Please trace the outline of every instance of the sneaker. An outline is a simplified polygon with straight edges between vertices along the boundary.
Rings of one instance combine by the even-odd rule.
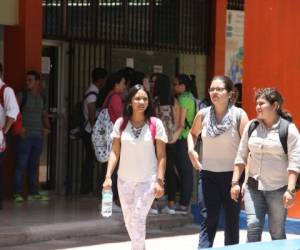
[[[28,201],[48,201],[49,199],[49,197],[45,195],[37,194],[33,195],[29,195],[28,197]]]
[[[188,207],[183,206],[179,205],[180,206],[176,207],[175,212],[176,214],[180,214],[185,215],[188,213]]]
[[[15,194],[14,197],[14,201],[18,203],[24,202],[24,198],[19,194]]]
[[[121,207],[117,205],[113,202],[112,207],[112,212],[117,213],[121,213],[122,211]]]
[[[161,211],[162,213],[167,214],[174,215],[176,213],[175,208],[170,208],[169,206],[165,206]]]
[[[158,215],[159,213],[158,209],[156,208],[151,208],[149,211],[150,214]]]

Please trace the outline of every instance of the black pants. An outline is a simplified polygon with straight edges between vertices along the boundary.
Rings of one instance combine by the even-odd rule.
[[[205,207],[202,208],[201,213],[204,219],[204,220],[200,227],[199,243],[198,248],[199,249],[210,247],[212,247],[216,232],[218,224],[221,206],[223,206],[224,210],[225,220],[225,245],[239,244],[239,214],[240,210],[239,203],[232,200],[230,196],[230,192],[232,176],[233,172],[212,172],[203,170],[201,174],[202,182],[202,187],[204,199]]]
[[[166,189],[166,193],[168,197],[168,201],[175,201],[176,197],[177,181],[177,177],[175,171],[175,161],[176,149],[176,145],[174,144],[166,144]]]
[[[81,176],[81,194],[87,194],[93,192],[93,183],[94,179],[93,178],[93,174],[95,163],[95,155],[94,150],[91,139],[91,134],[84,132],[83,137],[83,141],[85,148],[86,152],[84,164],[82,167]]]
[[[184,206],[188,206],[190,202],[192,194],[193,184],[193,168],[190,160],[188,155],[187,140],[185,139],[178,139],[176,143],[176,166],[178,171],[180,184],[180,197],[179,204]]]
[[[103,183],[105,180],[107,169],[107,161],[106,163],[102,163],[100,167],[100,171],[98,180],[98,184],[99,188],[98,187],[100,200],[102,199],[102,187]],[[118,176],[117,174],[119,162],[113,172],[111,179],[112,177],[112,187],[113,197],[114,201],[118,201],[119,199],[119,197],[117,185],[117,180]]]

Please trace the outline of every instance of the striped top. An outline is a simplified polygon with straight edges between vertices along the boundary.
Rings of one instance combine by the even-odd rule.
[[[29,135],[42,135],[43,131],[43,127],[42,116],[44,110],[45,112],[45,102],[42,96],[38,95],[34,95],[28,91],[27,94],[26,102],[22,108],[22,112],[23,126],[26,130],[26,134]],[[20,100],[22,100],[23,96],[23,92],[20,95]]]

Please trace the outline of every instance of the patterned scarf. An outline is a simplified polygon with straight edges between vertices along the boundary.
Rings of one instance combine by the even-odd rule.
[[[209,119],[207,127],[207,135],[210,137],[215,137],[223,133],[229,129],[232,125],[233,117],[233,105],[229,105],[225,115],[222,120],[220,124],[217,123],[215,108],[216,107],[212,106],[211,107],[209,111]]]

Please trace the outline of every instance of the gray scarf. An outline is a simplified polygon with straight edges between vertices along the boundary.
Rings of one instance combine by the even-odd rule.
[[[230,104],[228,107],[227,111],[220,124],[217,123],[215,108],[216,107],[212,106],[211,107],[209,111],[209,119],[207,127],[207,135],[210,137],[215,137],[223,133],[229,129],[232,125],[233,117],[233,105]]]

